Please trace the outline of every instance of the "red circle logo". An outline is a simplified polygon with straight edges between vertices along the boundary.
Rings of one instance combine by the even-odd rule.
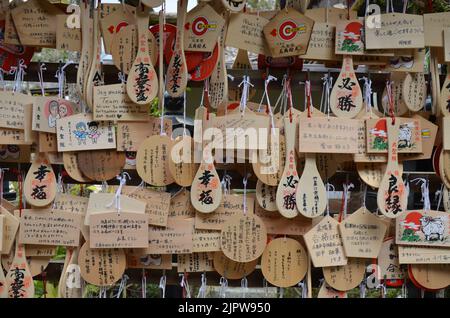
[[[208,24],[208,20],[204,17],[198,17],[193,21],[192,26],[192,31],[195,35],[200,36],[206,33],[208,29],[207,27],[209,23]]]
[[[296,35],[297,33],[297,29],[296,31],[297,26],[296,23],[290,20],[283,22],[280,26],[279,30],[279,34],[282,39],[286,41],[292,40]]]

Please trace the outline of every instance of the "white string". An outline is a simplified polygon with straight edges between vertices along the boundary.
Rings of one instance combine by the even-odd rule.
[[[244,187],[243,192],[243,205],[244,215],[247,215],[247,187],[248,179],[251,175],[249,172],[243,179],[243,183]]]
[[[444,190],[444,184],[442,184],[440,190],[436,191],[435,196],[435,201],[438,195],[438,201],[436,210],[439,211],[443,196]]]
[[[20,59],[18,65],[16,66],[12,66],[10,72],[10,74],[15,74],[13,90],[13,92],[20,92],[22,87],[23,79],[24,81],[25,70],[27,67],[23,59]]]
[[[145,269],[142,269],[142,277],[141,284],[142,298],[147,298],[147,279]]]
[[[403,0],[403,14],[405,14],[407,9],[408,4],[408,0]]]
[[[364,208],[364,210],[367,210],[366,205],[367,188],[367,184],[364,183],[363,188],[364,189],[363,192],[363,202],[362,204]]]
[[[226,173],[225,173],[221,182],[223,190],[223,191],[226,195],[231,193],[231,183],[232,177]]]
[[[345,219],[347,215],[348,209],[348,203],[350,196],[350,190],[354,188],[354,184],[352,183],[348,184],[343,184],[344,198],[344,204],[343,215],[343,219]]]
[[[119,72],[118,73],[118,78],[122,84],[126,84],[126,77],[125,73]]]
[[[365,77],[362,77],[364,78],[360,79],[364,81],[364,85],[363,89],[364,93],[364,100],[366,107],[366,113],[370,113],[370,114],[372,118],[372,105],[371,101],[372,93],[372,82],[369,78]]]
[[[242,85],[242,94],[240,102],[240,107],[241,115],[244,116],[247,105],[250,87],[250,86],[253,87],[255,86],[250,82],[250,76],[246,75],[244,75],[242,82],[238,85],[239,89]]]
[[[246,293],[248,290],[248,281],[246,277],[243,277],[241,280],[241,286],[242,294],[242,298],[246,298]]]
[[[159,285],[159,289],[161,289],[162,294],[162,298],[165,298],[166,284],[166,277],[165,272],[164,270],[163,275],[160,279]]]
[[[425,211],[430,211],[431,209],[431,207],[429,195],[429,181],[424,178],[416,178],[412,180],[411,181],[411,182],[415,182],[417,186],[418,185],[420,184],[421,188],[421,193],[422,195],[421,202],[423,202],[424,207],[423,207]]]
[[[264,277],[263,279],[263,283],[264,293],[264,297],[267,298],[268,298],[269,295],[268,284],[267,280]]]
[[[326,185],[327,197],[326,214],[328,216],[330,216],[329,203],[330,199],[329,196],[329,192],[332,191],[334,192],[335,191],[335,187],[331,183],[327,183]]]
[[[107,287],[100,287],[99,296],[99,298],[107,298]]]
[[[119,287],[119,288],[116,298],[120,298],[122,293],[123,293],[126,287],[127,282],[129,278],[125,273],[122,277]]]
[[[65,71],[66,67],[73,63],[72,61],[68,61],[65,65],[58,69],[55,76],[58,80],[58,86],[59,98],[64,98],[65,77]]]
[[[401,294],[402,298],[407,298],[408,293],[407,292],[406,280],[404,280],[401,290]]]
[[[119,186],[117,189],[113,199],[111,203],[110,203],[105,207],[110,208],[114,205],[119,215],[120,215],[121,209],[121,195],[123,186],[126,185],[127,177],[129,181],[131,179],[130,175],[126,172],[121,173],[123,174],[117,176],[116,179],[119,180]]]
[[[185,289],[186,293],[186,298],[191,298],[191,294],[189,284],[184,274],[180,274],[181,276],[181,281],[180,286]]]
[[[301,298],[307,298],[307,283],[306,285],[305,281],[300,281],[298,284],[298,286],[301,290]]]
[[[201,285],[198,293],[197,298],[206,298],[207,284],[206,273],[202,273],[201,278]]]
[[[280,288],[279,293],[279,298],[284,298],[284,288]]]
[[[45,63],[40,63],[39,68],[38,75],[41,91],[41,95],[44,96],[45,96],[45,92],[43,78],[43,71],[46,71],[47,69],[45,65]]]
[[[224,277],[222,276],[220,279],[220,281],[219,298],[224,298],[226,297],[226,293],[228,286],[228,280]]]
[[[269,75],[267,79],[265,81],[264,91],[264,95],[266,96],[267,105],[269,112],[271,123],[272,134],[275,135],[275,127],[274,116],[270,100],[268,92],[268,86],[271,81],[277,81],[277,78],[271,75]]]
[[[364,280],[360,283],[359,287],[360,291],[360,298],[366,298],[366,287],[365,280]]]

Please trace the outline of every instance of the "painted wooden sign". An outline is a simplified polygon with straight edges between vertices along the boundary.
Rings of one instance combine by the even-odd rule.
[[[388,149],[388,164],[377,194],[377,203],[380,210],[384,215],[390,218],[395,218],[401,215],[406,210],[407,200],[407,194],[400,170],[398,164],[398,133],[400,125],[398,118],[393,124],[391,119],[387,119]]]
[[[449,214],[445,212],[418,210],[417,211],[407,211],[396,220],[396,243],[400,245],[415,245],[441,247],[450,247],[450,227]]]

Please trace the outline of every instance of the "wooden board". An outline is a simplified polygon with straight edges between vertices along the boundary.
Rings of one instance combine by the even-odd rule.
[[[416,245],[423,246],[446,247],[450,247],[450,232],[449,215],[445,212],[418,210],[407,211],[396,220],[396,243],[400,245]]]
[[[345,254],[347,257],[364,258],[375,258],[378,256],[387,228],[386,224],[379,218],[363,207],[354,212],[339,224],[339,228],[342,238]],[[332,287],[336,288],[331,284]]]
[[[284,288],[293,286],[297,284],[305,277],[308,267],[308,256],[306,251],[298,241],[290,238],[278,238],[271,241],[266,247],[261,259],[261,270],[264,277],[269,283],[275,286]]]
[[[315,267],[341,266],[347,264],[347,257],[345,256],[342,239],[338,229],[338,222],[333,218],[329,216],[326,216],[308,232],[304,235],[305,243],[314,266]]]
[[[232,217],[223,225],[221,233],[221,247],[224,254],[229,258],[237,262],[249,262],[255,260],[261,256],[266,245],[267,235],[264,223],[262,221],[257,215],[237,215]]]
[[[324,153],[358,153],[358,139],[357,134],[359,127],[359,120],[354,119],[332,118],[302,118],[299,122],[300,126],[299,143],[299,152]]]

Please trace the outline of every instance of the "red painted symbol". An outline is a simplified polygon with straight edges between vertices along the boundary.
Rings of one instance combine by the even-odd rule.
[[[192,26],[192,31],[195,35],[200,36],[206,33],[208,29],[208,20],[204,17],[198,17],[193,21]]]
[[[282,23],[279,28],[279,35],[283,40],[288,41],[292,40],[296,36],[298,28],[295,22],[289,20]]]

